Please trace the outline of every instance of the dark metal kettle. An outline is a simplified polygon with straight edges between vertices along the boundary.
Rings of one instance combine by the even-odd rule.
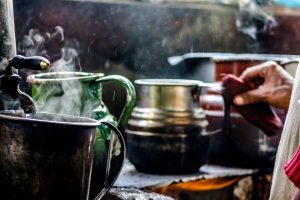
[[[21,77],[13,71],[13,68],[18,69],[25,68],[33,70],[42,70],[46,69],[50,66],[50,62],[46,59],[42,57],[38,56],[28,57],[18,55],[13,58],[9,60],[4,73],[0,78],[1,82],[0,103],[0,110],[24,110],[25,113],[36,113],[36,107],[32,98],[24,92],[20,91],[19,86],[20,81]]]

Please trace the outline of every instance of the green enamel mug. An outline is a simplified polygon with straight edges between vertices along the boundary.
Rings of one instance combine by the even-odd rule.
[[[48,73],[41,73],[28,76],[27,81],[31,86],[32,96],[39,112],[46,112],[86,117],[92,118],[97,120],[104,119],[115,125],[123,131],[133,110],[136,100],[136,93],[133,84],[125,77],[118,75],[113,75],[105,76],[101,73],[73,72],[50,72]],[[93,169],[91,179],[90,198],[96,197],[99,192],[99,188],[107,186],[112,186],[120,172],[124,161],[125,147],[107,126],[101,125],[97,127],[96,138],[94,149]],[[125,106],[118,120],[110,114],[108,109],[102,100],[102,83],[109,81],[116,82],[126,89],[127,95]],[[101,182],[105,177],[108,177],[105,183]]]

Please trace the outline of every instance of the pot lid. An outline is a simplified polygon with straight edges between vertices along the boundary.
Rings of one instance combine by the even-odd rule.
[[[203,82],[196,80],[178,79],[139,79],[134,81],[135,83],[136,84],[141,85],[158,86],[197,86]]]
[[[213,57],[211,59],[215,62],[234,61],[267,61],[269,60],[279,62],[286,62],[299,60],[300,56],[298,55],[294,55],[270,54],[238,54],[224,55],[220,54],[219,55],[211,56]]]
[[[187,86],[185,87],[192,86],[205,87],[210,88],[218,92],[220,92],[222,89],[221,85],[218,83],[209,83],[203,82],[199,80],[178,79],[177,79],[139,79],[134,81],[134,83],[138,85],[155,86]]]
[[[171,66],[176,65],[186,60],[194,59],[199,60],[212,60],[216,62],[229,61],[259,61],[263,61],[272,60],[278,62],[286,62],[298,60],[300,57],[299,55],[294,55],[274,54],[261,54],[241,53],[242,54],[234,53],[214,53],[198,52],[194,52],[192,53],[188,53],[178,56],[172,56],[168,58],[168,61]]]

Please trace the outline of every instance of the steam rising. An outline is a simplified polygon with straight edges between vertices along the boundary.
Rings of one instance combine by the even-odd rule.
[[[78,68],[78,71],[82,71],[79,58],[79,44],[77,40],[73,40],[71,41],[67,41],[66,40],[65,45],[61,50],[61,58],[58,60],[52,63],[50,70],[51,71],[59,72],[66,71],[77,71],[76,68]]]
[[[267,5],[259,5],[253,0],[240,0],[239,3],[240,10],[238,14],[236,23],[238,30],[246,34],[256,41],[257,37],[257,34],[263,33],[267,33],[271,28],[277,25],[276,21],[272,15],[270,7],[271,5],[267,3],[265,4]]]
[[[64,35],[63,28],[59,26],[55,27],[55,31],[52,33],[47,32],[45,33],[40,32],[38,29],[30,29],[28,35],[24,36],[22,41],[18,46],[18,51],[22,53],[26,56],[38,56],[36,55],[50,57],[46,54],[48,53],[47,48],[46,49],[47,44],[50,44],[55,41],[62,42],[64,41]]]
[[[62,27],[57,26],[52,34],[48,32],[44,33],[36,29],[31,29],[27,35],[25,35],[22,41],[18,46],[18,51],[27,56],[32,56],[39,55],[48,57],[51,61],[51,65],[47,72],[67,72],[82,71],[80,64],[79,53],[80,45],[76,39],[65,39],[64,32]],[[89,91],[84,91],[83,84],[78,80],[64,80],[58,84],[54,84],[46,82],[42,84],[47,90],[42,90],[35,95],[38,99],[33,96],[39,112],[44,112],[66,114],[80,116],[92,117],[92,112],[100,102],[96,106],[96,103],[89,100],[89,99],[86,100],[82,97]],[[61,78],[67,78],[61,75],[58,77],[45,77],[50,79]],[[62,47],[57,48],[60,44]],[[53,51],[54,48],[57,51]],[[52,47],[48,49],[49,46]]]
[[[47,88],[47,92],[43,94],[38,94],[44,97],[40,99],[36,103],[37,106],[39,111],[44,112],[56,113],[73,115],[78,116],[82,115],[81,114],[80,109],[81,105],[81,101],[82,89],[81,85],[79,81],[63,81],[59,86],[57,85],[53,86],[55,87],[50,87],[46,86]]]

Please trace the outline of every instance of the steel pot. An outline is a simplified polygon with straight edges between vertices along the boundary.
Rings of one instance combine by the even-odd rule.
[[[230,112],[230,121],[231,127],[230,132],[224,130],[224,103],[221,95],[213,94],[206,94],[201,96],[201,100],[200,101],[209,122],[208,130],[219,130],[211,139],[211,145],[209,163],[212,164],[232,167],[255,168],[269,168],[273,167],[278,146],[281,135],[280,134],[272,136],[266,136],[263,131],[246,120],[232,108]],[[286,113],[282,110],[277,110],[277,111],[283,121]]]
[[[125,149],[124,142],[120,133],[117,128],[106,120],[102,120],[98,121],[81,117],[45,113],[29,114],[24,115],[22,112],[8,111],[0,111],[0,178],[1,198],[13,200],[16,199],[43,199],[48,200],[71,199],[88,200],[90,184],[90,175],[92,170],[93,156],[93,149],[96,133],[96,127],[101,126],[107,126],[114,131],[117,135],[122,147],[122,151],[121,156],[123,161],[119,163],[118,169],[121,169],[125,155]],[[104,186],[98,188],[99,198],[101,199],[112,185],[121,170],[116,173],[112,173],[100,180]]]
[[[244,119],[242,116],[233,109],[231,109],[230,121],[232,125],[232,131],[229,133],[223,133],[224,119],[224,106],[223,99],[219,92],[208,89],[205,94],[201,94],[200,103],[207,117],[209,124],[206,128],[210,131],[221,130],[211,137],[211,146],[209,162],[213,164],[222,165],[233,167],[272,167],[274,163],[277,149],[280,138],[280,135],[268,137],[258,128]],[[242,54],[220,53],[190,53],[177,57],[173,57],[169,60],[170,64],[177,65],[182,62],[192,68],[194,63],[201,64],[197,67],[209,72],[207,79],[211,82],[217,82],[222,80],[220,74],[225,73],[233,74],[239,77],[246,68],[271,60],[281,65],[293,76],[294,76],[298,63],[299,56],[297,55],[256,54]],[[286,112],[277,108],[276,111],[284,122],[286,113]],[[210,59],[212,65],[203,65],[200,61],[205,60]],[[197,76],[204,78],[201,76],[206,73],[202,73]]]
[[[198,81],[173,79],[141,79],[135,81],[138,97],[137,104],[128,123],[126,130],[125,128],[128,153],[128,158],[135,166],[137,170],[148,173],[161,174],[169,174],[190,173],[197,172],[200,166],[206,163],[208,157],[210,138],[212,134],[207,132],[206,128],[208,124],[204,112],[199,106],[199,98],[202,82]]]
[[[278,146],[281,134],[269,137],[265,135],[263,131],[246,120],[238,113],[233,109],[230,110],[230,122],[232,127],[231,132],[221,131],[214,135],[212,139],[212,145],[209,162],[213,164],[223,165],[232,167],[261,168],[269,168],[273,167]],[[298,56],[290,55],[253,54],[234,54],[232,55],[216,55],[212,57],[215,67],[215,81],[220,81],[221,77],[220,74],[233,74],[237,76],[241,75],[243,71],[247,68],[270,60],[282,65],[293,77],[298,64]],[[212,90],[208,90],[208,92],[201,96],[201,105],[205,111],[207,118],[210,123],[209,129],[218,129],[223,130],[224,124],[224,105],[222,96],[216,93]],[[282,120],[284,122],[286,114],[285,110],[273,108]]]

